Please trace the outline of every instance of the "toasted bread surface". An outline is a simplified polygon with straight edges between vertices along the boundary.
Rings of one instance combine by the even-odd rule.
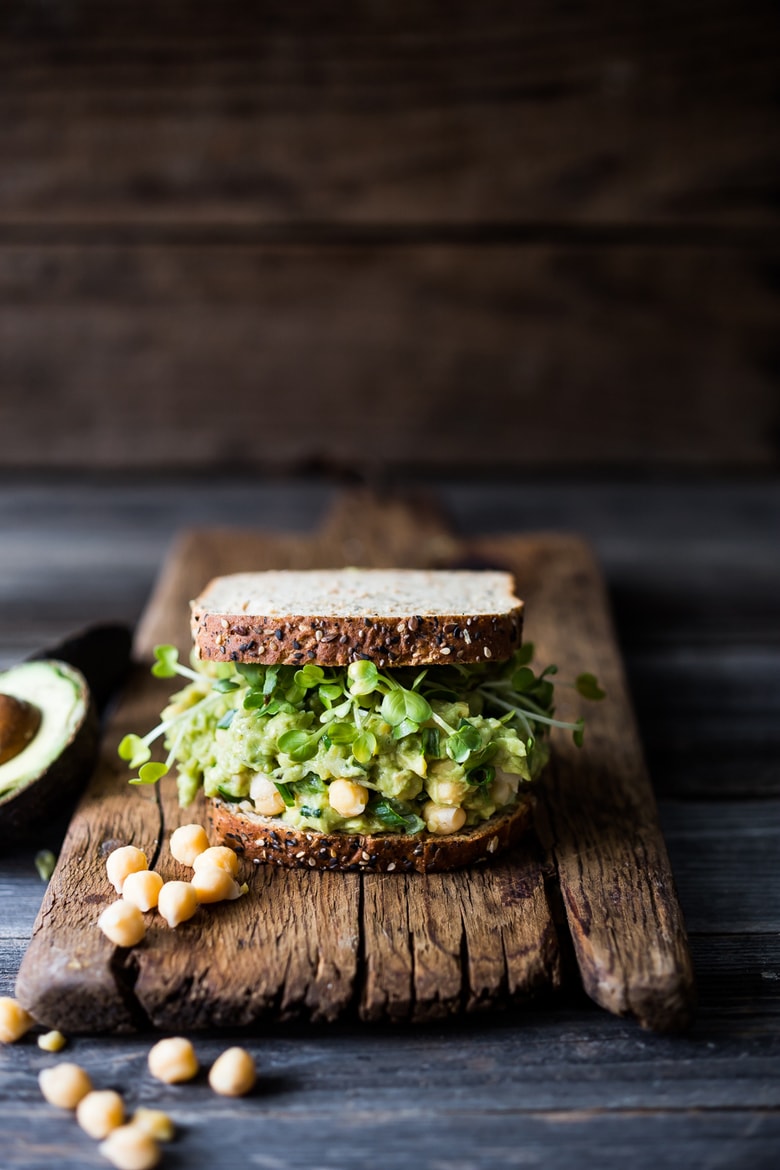
[[[510,573],[436,570],[344,570],[278,571],[236,574],[214,579],[191,605],[192,638],[203,660],[296,665],[313,662],[323,666],[339,666],[364,658],[386,667],[500,661],[509,658],[521,642],[523,603],[514,596],[514,581]]]
[[[519,802],[510,809],[496,814],[482,824],[457,833],[441,836],[426,832],[419,834],[362,834],[339,832],[326,833],[295,829],[279,819],[237,810],[236,806],[215,797],[206,802],[215,840],[230,846],[250,859],[291,868],[324,869],[352,872],[432,872],[456,869],[490,859],[517,842],[531,830],[535,798],[531,792],[521,792]]]

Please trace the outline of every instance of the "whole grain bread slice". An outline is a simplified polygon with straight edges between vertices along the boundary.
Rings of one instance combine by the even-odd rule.
[[[500,661],[509,658],[521,643],[523,604],[514,594],[514,579],[510,573],[494,571],[345,569],[240,573],[214,579],[190,605],[193,641],[202,660],[273,664],[339,666],[362,658],[389,667]]]
[[[510,809],[496,814],[480,825],[444,837],[425,832],[418,834],[363,834],[295,829],[280,819],[243,811],[219,798],[207,799],[207,807],[214,839],[231,847],[249,859],[291,868],[326,869],[348,872],[431,872],[451,870],[488,860],[516,843],[531,830],[535,797],[531,792],[521,792],[519,802]]]

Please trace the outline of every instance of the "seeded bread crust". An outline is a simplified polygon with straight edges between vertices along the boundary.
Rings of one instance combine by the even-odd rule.
[[[510,573],[496,572],[344,569],[234,574],[213,580],[191,604],[192,638],[203,660],[268,664],[342,666],[359,659],[368,659],[383,667],[499,661],[510,658],[521,642],[523,605],[514,595],[514,581]]]
[[[234,806],[218,798],[207,799],[207,809],[215,840],[231,847],[249,859],[285,867],[352,872],[415,872],[425,873],[462,868],[494,857],[520,840],[531,829],[535,799],[532,793],[523,792],[517,805],[508,811],[496,814],[483,824],[444,837],[426,833],[413,835],[391,834],[365,835],[339,832],[329,833],[295,829],[277,818],[237,811]]]

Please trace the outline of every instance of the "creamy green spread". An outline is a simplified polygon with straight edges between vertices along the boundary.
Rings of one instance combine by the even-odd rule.
[[[267,813],[267,801],[256,806],[256,794],[272,783],[281,798],[276,816],[295,828],[366,833],[424,831],[426,806],[463,809],[466,826],[476,825],[517,803],[518,792],[539,774],[548,756],[544,723],[551,715],[552,684],[523,665],[528,657],[521,651],[514,661],[493,666],[433,666],[425,670],[379,670],[366,660],[334,668],[193,663],[189,684],[173,696],[162,715],[170,761],[176,764],[180,803],[189,804],[201,786],[208,797],[220,797],[243,810]],[[359,815],[342,815],[329,801],[330,784],[345,779],[364,788],[368,800]],[[512,679],[525,687],[521,706]]]

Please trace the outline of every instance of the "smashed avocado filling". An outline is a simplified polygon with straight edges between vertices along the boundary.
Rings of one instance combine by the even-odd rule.
[[[174,646],[157,646],[152,673],[159,677],[184,676],[188,685],[172,696],[159,726],[143,738],[132,734],[123,739],[118,752],[139,774],[130,783],[155,783],[176,764],[180,805],[189,805],[202,785],[206,795],[235,803],[240,810],[275,816],[296,829],[365,833],[447,832],[478,824],[517,803],[519,790],[537,777],[549,756],[547,736],[552,725],[569,729],[580,744],[584,722],[567,723],[554,719],[553,665],[537,674],[529,667],[534,647],[527,643],[506,663],[381,670],[365,659],[340,667],[205,663],[193,658],[191,668],[180,663]],[[586,699],[604,697],[593,674],[583,674],[573,684]],[[162,736],[168,753],[165,763],[151,762],[151,742]]]

